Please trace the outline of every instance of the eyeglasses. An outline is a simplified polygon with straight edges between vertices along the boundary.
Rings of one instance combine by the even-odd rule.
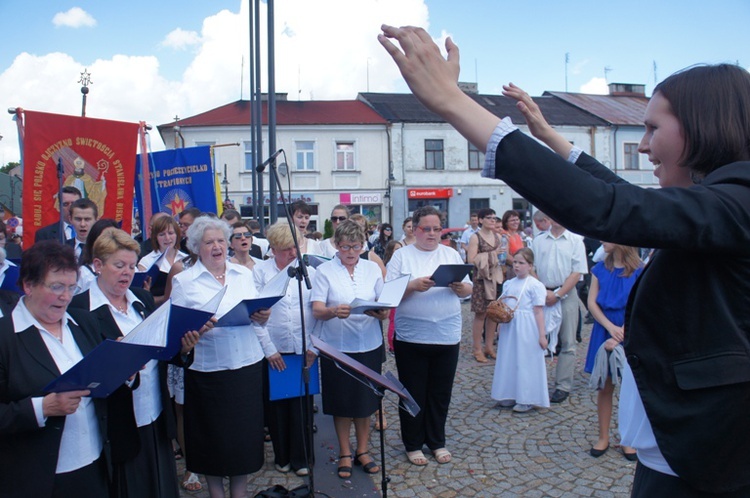
[[[76,285],[65,286],[67,285],[57,282],[59,283],[48,284],[44,283],[45,284],[41,284],[48,289],[54,294],[59,296],[63,294],[67,291],[74,296],[81,288],[76,284]]]
[[[496,221],[499,219],[495,216],[487,216],[481,219],[490,221]]]
[[[363,247],[363,245],[359,244],[357,245],[340,245],[339,244],[338,249],[345,252],[352,250],[356,251],[360,251]]]
[[[348,218],[345,216],[333,216],[329,219],[333,222],[341,222],[346,220]]]
[[[384,228],[383,230],[384,232],[387,231],[389,232],[393,230],[390,228]]]
[[[429,233],[434,232],[438,233],[442,231],[442,227],[424,227],[418,226],[420,227],[416,227],[424,233]]]
[[[232,234],[230,238],[235,240],[239,240],[245,238],[251,238],[252,234],[249,232],[245,232],[241,233],[238,233]]]

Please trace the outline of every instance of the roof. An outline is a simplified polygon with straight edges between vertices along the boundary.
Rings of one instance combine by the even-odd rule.
[[[386,124],[387,122],[367,105],[357,100],[335,101],[276,101],[276,125],[351,125]],[[185,127],[228,126],[249,126],[251,122],[251,102],[247,100],[239,100],[187,118],[164,124],[158,126],[160,131],[176,126]],[[264,101],[262,105],[262,124],[268,124],[268,102]]]
[[[643,119],[649,99],[642,95],[596,95],[577,93],[547,91],[542,95],[555,97],[604,120],[611,125],[621,125],[643,126]]]
[[[441,118],[427,109],[411,94],[379,93],[368,93],[359,93],[358,98],[367,103],[387,120],[391,122],[422,123],[446,122]],[[581,110],[557,98],[549,96],[533,97],[550,124],[557,126],[606,126],[607,122],[596,116]],[[516,100],[500,95],[469,94],[468,95],[483,107],[499,117],[509,116],[517,124],[526,124],[525,120],[516,107]]]

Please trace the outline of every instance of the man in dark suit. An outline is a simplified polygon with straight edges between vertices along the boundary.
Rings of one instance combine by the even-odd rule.
[[[77,200],[82,198],[81,192],[76,188],[72,186],[65,186],[62,190],[62,205],[61,207],[64,221],[65,241],[72,239],[75,235],[70,219],[70,214],[69,210],[71,205]],[[56,240],[62,242],[59,231],[60,225],[59,220],[51,224],[37,230],[35,234],[35,242],[43,240]]]
[[[75,238],[66,241],[66,244],[74,247],[76,258],[80,262],[89,231],[98,218],[98,210],[96,204],[92,201],[83,197],[74,202],[70,207],[70,217],[71,223],[75,230]]]

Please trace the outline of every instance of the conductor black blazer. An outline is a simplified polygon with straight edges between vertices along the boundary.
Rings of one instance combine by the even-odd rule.
[[[15,333],[12,317],[8,315],[0,319],[0,492],[3,497],[49,497],[52,493],[59,452],[60,443],[66,417],[48,417],[45,427],[39,428],[30,398],[44,396],[43,388],[50,382],[59,377],[60,373],[37,328],[31,327],[19,333]],[[68,310],[75,323],[69,322],[72,334],[83,355],[94,349],[101,340],[95,330],[95,326],[87,315],[77,310]],[[104,447],[104,455],[109,464],[109,446],[106,436],[106,403],[100,399],[93,399]]]
[[[645,410],[664,458],[681,479],[701,491],[724,492],[750,485],[750,302],[750,162],[738,162],[718,167],[694,187],[650,189],[629,184],[585,153],[580,156],[574,167],[517,130],[500,140],[495,157],[495,175],[532,203],[573,232],[620,244],[658,249],[631,290],[626,310],[624,346]]]

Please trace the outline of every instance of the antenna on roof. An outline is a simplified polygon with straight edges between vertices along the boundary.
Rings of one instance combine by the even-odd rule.
[[[657,64],[655,60],[653,62],[653,70],[654,84],[655,86],[658,82],[657,68]]]
[[[570,53],[566,51],[565,56],[565,91],[567,94],[568,90],[568,66],[570,59]]]
[[[608,73],[612,71],[613,70],[611,67],[607,66],[605,66],[604,69],[605,82],[608,83]]]

